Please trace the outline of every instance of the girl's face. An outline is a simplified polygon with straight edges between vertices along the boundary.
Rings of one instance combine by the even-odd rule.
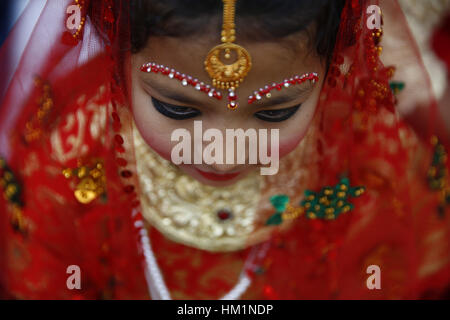
[[[189,131],[192,139],[191,144],[194,149],[194,121],[201,120],[203,132],[210,128],[219,129],[225,138],[225,129],[266,129],[279,129],[279,155],[280,159],[292,151],[303,138],[312,121],[325,73],[325,67],[321,59],[307,45],[308,41],[304,35],[296,35],[279,43],[267,42],[236,42],[249,52],[252,58],[252,68],[240,87],[236,90],[240,107],[232,112],[227,107],[226,91],[221,91],[224,99],[216,100],[190,86],[182,86],[180,82],[160,74],[142,72],[140,68],[144,63],[152,62],[169,67],[211,85],[211,80],[204,68],[204,61],[209,50],[219,43],[216,36],[197,38],[151,38],[144,49],[131,56],[132,96],[133,102],[132,106],[135,122],[142,136],[149,146],[165,159],[170,161],[172,149],[179,142],[171,142],[172,131],[182,128]],[[183,171],[203,183],[215,186],[223,186],[233,184],[251,171],[259,169],[260,165],[240,164],[215,164],[209,165],[203,164],[184,164],[178,165]],[[320,80],[315,84],[308,82],[274,91],[271,98],[264,98],[252,104],[248,104],[248,97],[261,88],[290,78],[294,76],[317,72]],[[203,148],[211,142],[203,142]],[[227,155],[223,149],[225,159]],[[246,153],[248,160],[248,149]]]

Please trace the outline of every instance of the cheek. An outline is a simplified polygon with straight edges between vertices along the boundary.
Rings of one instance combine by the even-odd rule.
[[[171,161],[171,151],[172,149],[170,140],[171,134],[170,132],[166,134],[155,134],[151,127],[143,126],[139,123],[141,118],[137,118],[135,121],[138,130],[145,142],[156,152],[163,158],[166,160]]]
[[[283,130],[280,131],[280,158],[286,156],[296,148],[306,135],[312,124],[316,114],[317,110],[317,106],[322,86],[323,79],[321,77],[321,81],[317,83],[313,93],[309,101],[304,104],[289,126]]]
[[[302,130],[304,131],[299,131],[296,133],[292,133],[283,137],[280,137],[280,144],[279,155],[280,159],[292,152],[298,145],[302,140],[306,134],[306,130]]]
[[[134,86],[132,90],[133,92],[133,105],[132,109],[134,121],[139,132],[146,143],[163,158],[170,161],[171,155],[171,141],[172,125],[168,123],[166,125],[167,120],[161,118],[161,117],[153,107],[151,104],[150,97],[138,87]]]
[[[292,124],[287,128],[280,131],[280,158],[281,158],[287,155],[295,149],[303,139],[311,126],[314,117],[315,111],[315,105],[316,101],[306,108],[294,119]]]

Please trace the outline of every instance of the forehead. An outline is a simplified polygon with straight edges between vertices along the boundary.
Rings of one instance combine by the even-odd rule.
[[[281,81],[294,75],[310,72],[318,72],[321,67],[321,61],[314,51],[309,49],[307,37],[303,34],[299,34],[279,42],[243,42],[235,41],[249,51],[252,58],[252,68],[241,86],[262,86],[272,82]],[[209,50],[221,42],[217,35],[208,35],[203,37],[176,38],[166,37],[153,37],[149,39],[146,47],[137,54],[137,64],[150,61],[173,68],[207,83],[212,82],[204,68],[204,62]]]

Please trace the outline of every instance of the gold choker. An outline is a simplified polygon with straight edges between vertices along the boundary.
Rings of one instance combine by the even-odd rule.
[[[140,189],[142,213],[146,221],[156,228],[164,235],[173,241],[203,250],[214,252],[236,251],[269,239],[275,229],[287,229],[292,225],[291,220],[276,228],[264,224],[273,213],[273,208],[268,199],[275,194],[288,194],[294,202],[300,201],[306,186],[313,186],[318,176],[316,165],[317,154],[315,146],[316,128],[312,125],[307,135],[295,150],[281,161],[279,173],[275,176],[260,176],[258,169],[230,186],[224,187],[214,187],[205,185],[183,172],[175,165],[161,157],[151,149],[134,126],[133,131],[137,171]]]

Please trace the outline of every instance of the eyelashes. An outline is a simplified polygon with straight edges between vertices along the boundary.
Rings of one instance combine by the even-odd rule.
[[[174,105],[159,101],[153,97],[151,97],[154,108],[160,113],[165,116],[172,119],[177,120],[184,120],[194,118],[203,114],[198,110],[194,108]],[[293,107],[283,109],[273,110],[265,110],[254,113],[254,117],[260,120],[268,122],[280,122],[285,121],[292,117],[299,109],[302,105],[298,105]]]
[[[298,105],[293,107],[283,109],[275,110],[270,110],[260,111],[254,114],[255,117],[261,120],[269,122],[280,122],[285,121],[292,117],[299,109],[302,105]]]
[[[176,120],[183,120],[193,118],[202,114],[199,110],[189,107],[178,106],[162,102],[152,97],[152,102],[155,109],[163,115],[169,118]]]

